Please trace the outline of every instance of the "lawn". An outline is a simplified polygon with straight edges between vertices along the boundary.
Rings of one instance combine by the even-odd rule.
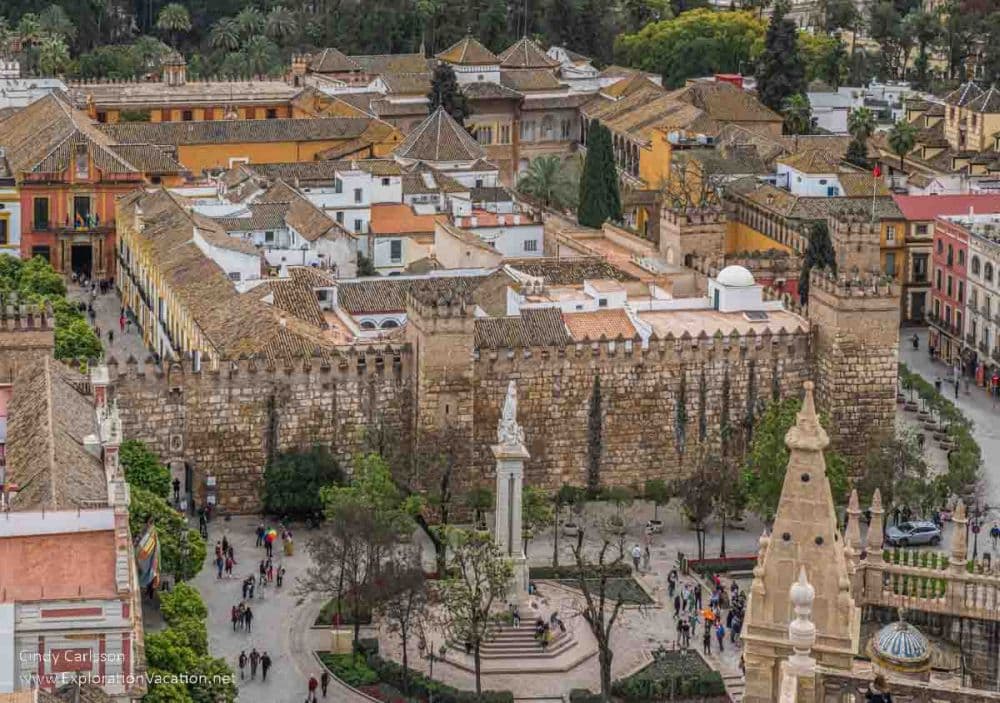
[[[627,577],[620,577],[608,578],[606,584],[606,594],[608,598],[629,604],[640,605],[650,605],[654,602],[645,591],[631,575]],[[557,583],[571,588],[578,589],[578,581],[574,579],[559,579]],[[592,593],[599,587],[599,579],[587,579],[587,583]]]

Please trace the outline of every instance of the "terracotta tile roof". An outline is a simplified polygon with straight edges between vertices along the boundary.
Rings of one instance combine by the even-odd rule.
[[[227,232],[244,232],[281,229],[285,228],[284,215],[288,208],[287,203],[255,203],[247,205],[248,212],[233,216],[210,218]]]
[[[94,121],[51,92],[0,122],[0,144],[5,150],[5,157],[11,172],[15,174],[30,172],[43,173],[60,172],[68,168],[75,158],[77,145],[85,145],[92,160],[104,173],[104,177],[110,179],[113,174],[138,174],[139,170],[116,153],[112,147],[115,142],[99,129]]]
[[[1000,113],[1000,91],[995,86],[991,85],[987,91],[978,97],[968,102],[967,106],[969,109],[979,113],[993,114]]]
[[[752,94],[724,81],[711,82],[697,81],[671,94],[675,98],[696,106],[713,119],[722,122],[767,122],[780,124],[783,120],[782,116],[771,110],[762,103]]]
[[[558,62],[550,58],[538,44],[526,37],[523,37],[499,54],[501,68],[519,69],[550,68],[557,66]]]
[[[322,160],[331,160],[342,159],[355,155],[359,155],[363,157],[370,156],[370,148],[374,142],[366,138],[359,138],[344,142],[318,153],[315,158]]]
[[[241,104],[273,105],[287,103],[301,89],[279,80],[252,80],[248,81],[191,81],[179,86],[169,86],[159,81],[73,84],[69,91],[75,105],[83,108],[90,98],[97,107],[120,107],[126,109],[138,109],[163,106],[212,106],[220,103],[220,96],[238,96]]]
[[[301,196],[296,198],[290,203],[285,218],[286,224],[293,229],[306,240],[312,242],[328,235],[335,238],[356,238],[309,200]]]
[[[521,100],[524,96],[517,90],[497,83],[484,81],[478,81],[462,85],[462,92],[468,99],[473,100],[503,99],[512,100]]]
[[[365,55],[353,55],[349,57],[353,62],[360,66],[365,73],[372,75],[377,75],[389,73],[416,73],[429,72],[432,68],[433,62],[420,53],[411,54]]]
[[[790,220],[801,221],[809,221],[826,218],[833,214],[850,212],[871,215],[873,206],[870,190],[865,197],[816,197],[796,196],[785,190],[765,183],[758,182],[752,177],[728,184],[727,190],[732,197],[741,197],[763,209]],[[902,215],[893,198],[881,196],[875,199],[875,216],[879,219],[901,219]]]
[[[253,290],[263,292],[264,286],[272,296],[274,307],[305,322],[319,329],[325,329],[328,325],[325,319],[314,290],[304,279],[287,278],[273,279]]]
[[[944,101],[948,104],[961,107],[966,105],[982,95],[984,91],[979,85],[972,81],[968,81],[946,95]]]
[[[332,183],[336,177],[337,173],[349,170],[362,170],[377,176],[398,176],[402,174],[402,169],[399,163],[392,159],[368,159],[364,160],[330,160],[241,165],[226,173],[229,174],[250,172],[273,181],[282,180],[292,184],[296,181],[314,183]]]
[[[360,71],[361,67],[357,63],[335,48],[327,48],[311,56],[308,62],[308,70],[319,73],[336,73]]]
[[[312,117],[369,117],[374,116],[370,107],[371,98],[380,94],[374,93],[344,93],[336,95],[331,95],[323,92],[311,85],[306,85],[290,102],[291,106],[307,113]]]
[[[636,336],[637,332],[627,313],[622,309],[611,309],[588,312],[570,313],[562,316],[571,337],[577,341],[607,339],[615,339],[620,336],[626,339],[632,339]]]
[[[223,227],[228,232],[243,232],[282,229],[288,227],[293,229],[306,240],[312,242],[328,234],[340,237],[354,237],[313,203],[282,180],[278,180],[269,190],[247,205],[248,215],[212,219]],[[254,252],[253,245],[249,245]]]
[[[417,73],[384,73],[379,76],[390,94],[403,95],[425,95],[430,91],[432,83],[432,74],[428,72],[421,72]]]
[[[639,280],[599,257],[550,258],[546,257],[520,259],[507,259],[504,263],[521,272],[531,276],[542,277],[549,286],[574,285],[582,285],[585,280],[608,279],[623,281]]]
[[[124,160],[147,174],[177,174],[182,173],[186,170],[183,166],[164,150],[151,144],[130,144],[128,145],[114,145],[110,148]]]
[[[977,214],[1000,213],[1000,195],[980,194],[955,195],[947,194],[928,196],[914,196],[895,195],[894,199],[905,218],[910,221],[931,221],[940,216],[955,215],[967,215],[970,209]]]
[[[422,102],[393,102],[386,99],[372,100],[372,110],[380,117],[397,117],[401,116],[424,117],[427,115],[427,104]],[[429,83],[427,87],[429,93]]]
[[[9,404],[6,446],[6,463],[7,479],[20,487],[14,502],[14,510],[65,510],[106,505],[108,497],[105,472],[101,461],[84,448],[84,438],[97,432],[96,416],[92,401],[80,393],[70,383],[72,373],[55,361],[45,357],[25,368],[14,381],[13,395]]]
[[[0,540],[0,563],[18,568],[5,568],[0,574],[0,594],[6,594],[0,600],[7,602],[17,601],[24,603],[70,599],[113,599],[117,597],[116,570],[117,553],[114,530],[93,531],[6,537]],[[69,555],[81,555],[74,559]]]
[[[101,125],[101,129],[118,143],[169,145],[246,143],[286,141],[325,141],[354,139],[362,135],[375,118],[355,117],[333,117],[308,119],[218,120],[190,122],[129,122]]]
[[[501,83],[505,86],[518,92],[537,91],[550,91],[565,90],[565,86],[558,81],[549,69],[535,69],[505,70],[501,69]]]
[[[876,179],[870,172],[850,172],[840,173],[837,177],[844,192],[844,196],[850,197],[877,196],[883,197],[892,195],[882,179]]]
[[[288,320],[286,325],[280,324],[279,314],[252,295],[241,295],[222,269],[192,242],[194,225],[203,233],[214,228],[217,235],[226,236],[220,226],[209,219],[188,212],[180,199],[162,188],[152,192],[131,195],[120,200],[119,213],[127,220],[130,212],[138,205],[146,224],[142,231],[131,233],[133,245],[147,254],[157,265],[164,282],[180,305],[186,309],[196,327],[209,343],[211,353],[234,358],[243,355],[255,355],[265,358],[291,358],[323,353],[329,349],[331,343],[315,329],[297,320]]]
[[[526,348],[534,346],[564,346],[574,341],[567,331],[561,311],[553,306],[548,308],[524,309],[519,316],[512,316],[489,318],[476,318],[474,330],[474,344],[477,349],[485,349]]]
[[[840,169],[840,159],[835,157],[826,150],[816,149],[807,149],[775,159],[777,163],[785,165],[807,174],[836,174]]]
[[[588,119],[597,119],[614,132],[626,135],[643,144],[651,143],[653,130],[686,130],[699,133],[714,134],[719,131],[720,125],[709,117],[703,110],[664,94],[651,84],[651,88],[636,92],[618,101],[599,99],[586,104],[582,111]]]
[[[521,106],[522,113],[537,110],[544,110],[564,108],[570,109],[574,109],[578,108],[586,102],[591,99],[591,96],[583,93],[573,93],[566,96],[533,98],[530,93],[525,96],[525,99]]]
[[[497,274],[472,276],[443,276],[430,278],[382,277],[365,278],[352,280],[342,280],[338,282],[338,302],[343,309],[354,315],[396,312],[404,311],[406,307],[406,294],[416,285],[424,286],[429,285],[435,286],[437,291],[462,296],[470,294],[493,275],[506,275],[501,272]]]
[[[430,115],[395,149],[394,154],[399,157],[431,162],[466,161],[474,161],[485,156],[485,150],[477,141],[440,106]]]
[[[406,204],[384,203],[371,205],[370,232],[375,235],[395,235],[433,233],[436,223],[445,215],[421,215],[416,213],[411,206]]]
[[[437,54],[435,58],[452,64],[463,65],[496,65],[500,62],[499,58],[485,47],[475,38],[470,35],[466,36],[447,49]]]

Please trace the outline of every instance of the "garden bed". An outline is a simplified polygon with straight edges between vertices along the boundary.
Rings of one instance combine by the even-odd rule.
[[[709,576],[716,573],[743,572],[752,572],[757,562],[757,555],[740,555],[726,558],[708,558],[700,560],[688,560],[689,569],[703,576]]]
[[[690,701],[721,703],[729,700],[721,674],[709,667],[702,657],[692,650],[666,652],[662,650],[655,653],[653,662],[631,675],[615,681],[612,685],[612,699],[624,703],[653,703],[661,701],[683,702]],[[570,694],[570,703],[599,703],[601,697],[587,690],[575,689]]]
[[[330,627],[334,626],[334,621],[337,611],[337,606],[336,599],[331,599],[321,609],[312,627]],[[353,626],[355,623],[353,616],[350,612],[350,606],[346,603],[342,603],[342,613],[339,625],[346,626]],[[372,616],[370,611],[362,613],[358,624],[363,625],[370,625],[372,621]]]
[[[606,595],[609,599],[620,601],[626,604],[641,605],[652,605],[654,601],[632,575],[627,577],[616,577],[608,578],[606,582]],[[569,588],[578,589],[579,585],[578,579],[557,579],[556,583]],[[599,579],[586,579],[592,594],[599,588]]]
[[[576,579],[578,570],[575,564],[556,567],[548,566],[538,566],[529,568],[529,578],[532,580],[555,580]],[[632,568],[627,564],[623,562],[609,567],[609,575],[620,577],[632,576]],[[596,577],[597,573],[591,574],[587,573],[587,577]]]

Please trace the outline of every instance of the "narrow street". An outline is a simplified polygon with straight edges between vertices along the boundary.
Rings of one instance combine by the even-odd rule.
[[[133,324],[129,331],[123,332],[120,327],[119,318],[121,311],[121,300],[116,290],[102,294],[98,293],[93,303],[96,314],[94,322],[87,316],[88,323],[97,328],[105,353],[105,361],[112,356],[122,365],[131,355],[141,362],[149,353],[144,347],[141,336]],[[71,281],[67,281],[68,296],[70,300],[90,302],[90,291]],[[109,340],[108,331],[113,332],[113,340]]]

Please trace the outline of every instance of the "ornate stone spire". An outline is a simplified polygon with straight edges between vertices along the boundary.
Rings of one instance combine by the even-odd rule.
[[[772,703],[776,698],[777,671],[790,646],[790,614],[796,598],[804,603],[806,591],[812,591],[810,611],[817,636],[816,656],[824,666],[848,669],[857,648],[860,615],[850,594],[848,571],[823,454],[830,440],[819,422],[813,397],[813,383],[806,382],[802,408],[785,438],[789,450],[789,460],[770,538],[762,545],[751,591],[744,637],[747,687],[744,700],[750,703]],[[812,586],[793,584],[805,571],[809,574]]]
[[[849,502],[846,513],[847,517],[847,523],[844,536],[846,545],[856,554],[860,551],[861,546],[860,527],[861,512],[857,490],[853,489],[850,495]]]
[[[807,675],[814,672],[816,661],[810,656],[812,648],[816,641],[816,626],[811,620],[812,608],[815,596],[815,590],[808,581],[805,566],[801,566],[798,579],[789,589],[789,597],[796,616],[788,625],[788,636],[794,653],[789,659],[789,664],[793,673],[797,675]]]
[[[884,513],[882,503],[880,490],[876,488],[872,498],[871,509],[870,507],[871,519],[867,534],[867,561],[872,562],[881,562],[882,558],[884,523],[883,517]]]
[[[968,551],[966,528],[967,524],[966,509],[963,501],[959,499],[953,512],[952,517],[953,526],[950,559],[951,571],[958,573],[965,573]]]

